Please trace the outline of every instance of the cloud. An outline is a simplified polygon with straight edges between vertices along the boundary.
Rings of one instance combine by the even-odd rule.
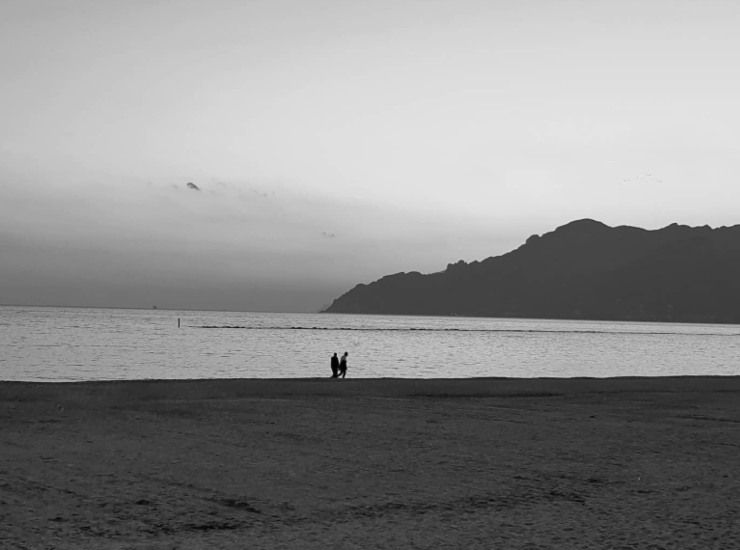
[[[143,183],[58,185],[17,181],[0,187],[0,236],[4,242],[3,261],[0,267],[0,303],[41,303],[52,304],[180,307],[234,309],[315,311],[357,283],[371,281],[387,273],[405,270],[439,271],[453,257],[461,257],[459,240],[453,236],[461,220],[447,219],[375,203],[338,199],[285,186],[264,187],[254,182],[223,182],[219,185],[202,185],[201,194],[189,193],[167,181]]]

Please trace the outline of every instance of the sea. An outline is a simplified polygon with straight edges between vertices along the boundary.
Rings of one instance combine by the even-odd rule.
[[[244,378],[329,378],[331,354],[348,352],[348,378],[596,377],[700,375],[740,375],[740,325],[689,324],[451,317],[225,312],[4,306],[0,308],[0,380],[55,382],[102,380]]]

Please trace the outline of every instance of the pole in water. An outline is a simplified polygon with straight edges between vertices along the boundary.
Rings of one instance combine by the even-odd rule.
[[[178,328],[180,328],[180,318],[178,318]]]

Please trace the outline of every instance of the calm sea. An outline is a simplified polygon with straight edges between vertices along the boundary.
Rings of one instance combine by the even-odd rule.
[[[0,307],[0,380],[63,381],[121,379],[206,378],[252,377],[261,378],[328,377],[330,353],[349,351],[348,377],[386,377],[431,378],[495,376],[528,377],[711,375],[740,375],[740,325],[708,325],[475,318],[251,313],[21,307]]]

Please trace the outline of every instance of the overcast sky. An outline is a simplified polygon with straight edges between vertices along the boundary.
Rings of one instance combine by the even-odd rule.
[[[435,272],[458,260],[479,260],[515,249],[529,237],[582,217],[654,229],[673,223],[719,226],[740,224],[740,68],[740,2],[733,0],[263,0],[3,0],[0,4],[0,303],[284,311],[317,311],[356,284],[401,271]]]

